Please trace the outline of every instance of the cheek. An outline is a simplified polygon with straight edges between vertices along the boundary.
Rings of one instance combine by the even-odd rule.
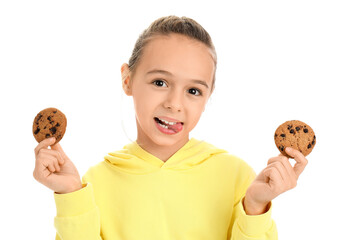
[[[156,105],[156,99],[154,95],[153,94],[149,94],[145,91],[135,91],[133,95],[133,100],[136,113],[140,121],[142,116],[147,118],[147,117],[152,115]]]
[[[199,104],[195,105],[191,104],[188,111],[190,123],[188,124],[191,125],[193,127],[197,124],[201,116],[204,109],[205,104]]]
[[[149,105],[144,101],[140,99],[134,99],[134,104],[136,115],[138,116],[139,120],[143,120],[141,119],[144,118],[148,115],[150,114],[150,110],[151,110]]]

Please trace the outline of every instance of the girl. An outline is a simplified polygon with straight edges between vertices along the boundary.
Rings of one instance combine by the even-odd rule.
[[[90,168],[81,180],[78,171],[58,143],[54,145],[55,139],[45,139],[35,148],[36,162],[34,174],[35,179],[53,190],[57,209],[54,225],[57,231],[56,239],[68,240],[89,239],[119,240],[142,239],[187,239],[191,240],[214,239],[277,239],[277,232],[275,224],[271,218],[272,200],[280,194],[296,186],[297,180],[308,162],[299,151],[287,148],[286,152],[297,161],[293,168],[287,158],[281,155],[270,159],[266,168],[257,176],[249,165],[242,160],[206,142],[189,137],[189,133],[196,126],[208,100],[214,89],[217,58],[214,46],[208,33],[194,20],[184,17],[168,16],[156,20],[139,36],[128,64],[123,64],[121,68],[122,84],[125,94],[133,97],[137,124],[137,140],[128,144],[121,150],[110,152],[102,162]]]

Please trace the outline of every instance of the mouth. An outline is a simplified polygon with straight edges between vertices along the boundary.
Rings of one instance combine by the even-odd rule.
[[[171,121],[167,121],[163,119],[156,117],[154,117],[154,120],[159,123],[167,125],[168,125],[182,124],[183,125],[184,123],[179,121],[175,122]]]
[[[174,134],[179,132],[182,130],[184,123],[179,121],[177,122],[166,121],[166,120],[156,117],[154,117],[154,119],[156,123],[158,129],[162,132],[166,134]]]

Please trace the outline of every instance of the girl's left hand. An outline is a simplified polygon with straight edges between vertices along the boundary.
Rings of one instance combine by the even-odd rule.
[[[308,162],[307,160],[301,152],[295,149],[287,147],[285,150],[287,154],[293,157],[296,162],[293,168],[289,161],[289,158],[281,154],[279,156],[269,159],[267,167],[263,170],[260,173],[251,184],[247,190],[244,200],[243,204],[245,209],[246,214],[251,215],[256,215],[260,214],[265,213],[270,202],[276,197],[282,193],[294,188],[297,184],[298,178],[303,171],[306,166]]]

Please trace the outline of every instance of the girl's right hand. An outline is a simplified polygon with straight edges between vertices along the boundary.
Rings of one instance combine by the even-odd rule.
[[[35,168],[33,174],[34,178],[39,182],[51,189],[56,193],[61,194],[76,191],[82,188],[82,184],[80,178],[80,176],[76,168],[70,159],[67,157],[59,143],[56,144],[49,149],[47,148],[55,142],[55,137],[43,140],[39,143],[35,149],[35,155],[36,159]]]

